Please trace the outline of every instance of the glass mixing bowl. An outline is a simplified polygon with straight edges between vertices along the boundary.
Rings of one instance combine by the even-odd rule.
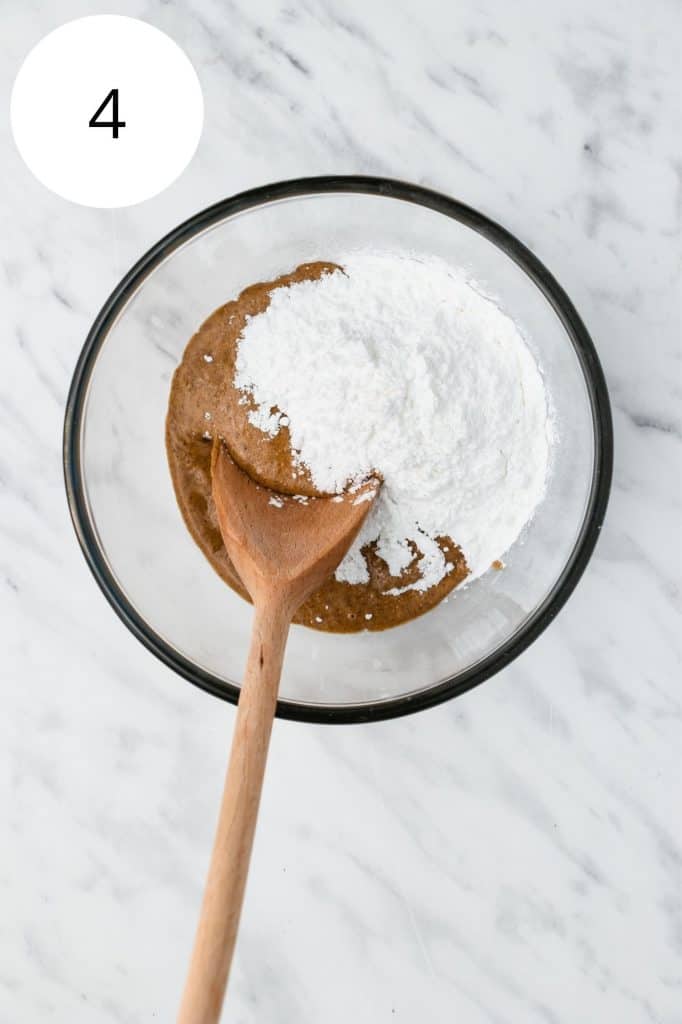
[[[296,180],[254,189],[214,205],[183,223],[158,243],[125,276],[96,318],[77,364],[67,404],[64,443],[65,479],[71,514],[82,550],[105,596],[132,632],[158,657],[193,684],[235,703],[249,639],[251,608],[219,579],[192,540],[177,508],[166,460],[164,425],[171,376],[192,333],[209,313],[253,282],[270,279],[308,260],[334,260],[344,251],[363,246],[429,253],[467,270],[520,325],[544,375],[552,409],[555,438],[547,496],[521,538],[504,557],[505,570],[489,572],[422,617],[386,632],[333,636],[293,625],[288,643],[278,708],[279,716],[318,722],[358,722],[406,714],[458,695],[491,676],[523,651],[549,624],[572,592],[590,557],[604,517],[612,469],[612,432],[607,389],[593,344],[567,295],[535,256],[503,228],[459,202],[417,186],[376,178],[337,177]]]

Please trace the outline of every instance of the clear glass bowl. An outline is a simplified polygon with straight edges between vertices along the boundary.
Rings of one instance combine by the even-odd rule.
[[[606,509],[612,468],[612,432],[607,390],[594,346],[568,297],[544,266],[509,232],[457,201],[413,185],[376,178],[338,177],[291,181],[255,189],[216,204],[182,224],[153,247],[121,281],[92,326],[75,371],[66,412],[64,446],[65,479],[72,518],[83,552],[102,590],[121,619],[149,649],[188,681],[235,703],[247,649],[252,610],[219,579],[191,539],[177,508],[166,460],[163,428],[171,377],[190,336],[207,315],[250,283],[269,279],[308,260],[335,260],[338,254],[361,245],[434,254],[469,271],[521,325],[545,377],[557,433],[547,496],[524,535],[505,556],[505,571],[490,571],[421,618],[383,633],[332,635],[293,626],[288,645],[277,713],[283,717],[322,722],[368,721],[409,713],[461,693],[491,676],[525,649],[553,619],[574,588],[592,552]]]

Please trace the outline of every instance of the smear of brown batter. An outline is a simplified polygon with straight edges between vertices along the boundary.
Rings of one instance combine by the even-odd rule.
[[[211,493],[210,461],[213,436],[225,438],[235,459],[257,481],[283,493],[319,496],[307,470],[294,465],[288,428],[282,427],[273,439],[248,422],[248,414],[253,405],[233,385],[238,340],[249,318],[266,310],[273,289],[305,280],[313,280],[342,269],[333,263],[317,262],[300,265],[294,272],[247,288],[234,300],[214,311],[190,340],[172,382],[166,427],[166,448],[177,501],[189,531],[215,570],[236,591],[248,601],[248,596],[224,548]],[[431,609],[469,574],[463,554],[449,537],[437,539],[451,570],[439,583],[424,592],[411,590],[397,596],[386,595],[388,589],[405,586],[420,579],[417,563],[420,554],[416,546],[414,562],[398,577],[391,576],[385,562],[376,553],[374,544],[364,549],[370,577],[367,584],[351,585],[331,578],[300,608],[293,621],[313,628],[334,632],[356,632],[364,629],[382,630],[407,621]]]

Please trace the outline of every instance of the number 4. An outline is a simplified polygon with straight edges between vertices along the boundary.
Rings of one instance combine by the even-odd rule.
[[[119,121],[118,116],[118,89],[112,89],[107,95],[96,111],[88,122],[90,127],[104,127],[112,129],[112,136],[117,139],[119,136],[119,128],[126,127],[126,122]],[[112,120],[105,121],[97,120],[111,100],[112,106]]]

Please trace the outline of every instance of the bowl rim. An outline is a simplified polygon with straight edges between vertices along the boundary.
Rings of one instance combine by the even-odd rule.
[[[514,660],[547,628],[572,594],[588,563],[601,530],[609,498],[613,466],[613,429],[607,385],[592,339],[566,293],[546,267],[522,242],[495,221],[456,199],[416,184],[387,178],[355,175],[335,175],[292,179],[255,187],[215,203],[182,222],[153,246],[127,272],[105,302],[88,333],[73,374],[66,405],[63,438],[63,469],[68,505],[75,533],[88,565],[108,602],[127,627],[148,650],[182,677],[202,689],[236,705],[241,689],[200,667],[182,655],[153,630],[127,598],[109,568],[88,510],[81,459],[82,426],[90,379],[104,341],[123,308],[147,277],[170,255],[193,238],[234,215],[276,201],[320,195],[354,193],[393,199],[422,206],[456,220],[479,233],[514,261],[538,287],[562,323],[572,343],[582,369],[592,411],[595,449],[592,482],[581,528],[568,561],[552,589],[519,630],[493,652],[458,675],[421,690],[382,700],[349,704],[316,704],[280,699],[275,714],[280,718],[313,723],[358,723],[390,719],[425,709],[464,693],[488,679]]]

